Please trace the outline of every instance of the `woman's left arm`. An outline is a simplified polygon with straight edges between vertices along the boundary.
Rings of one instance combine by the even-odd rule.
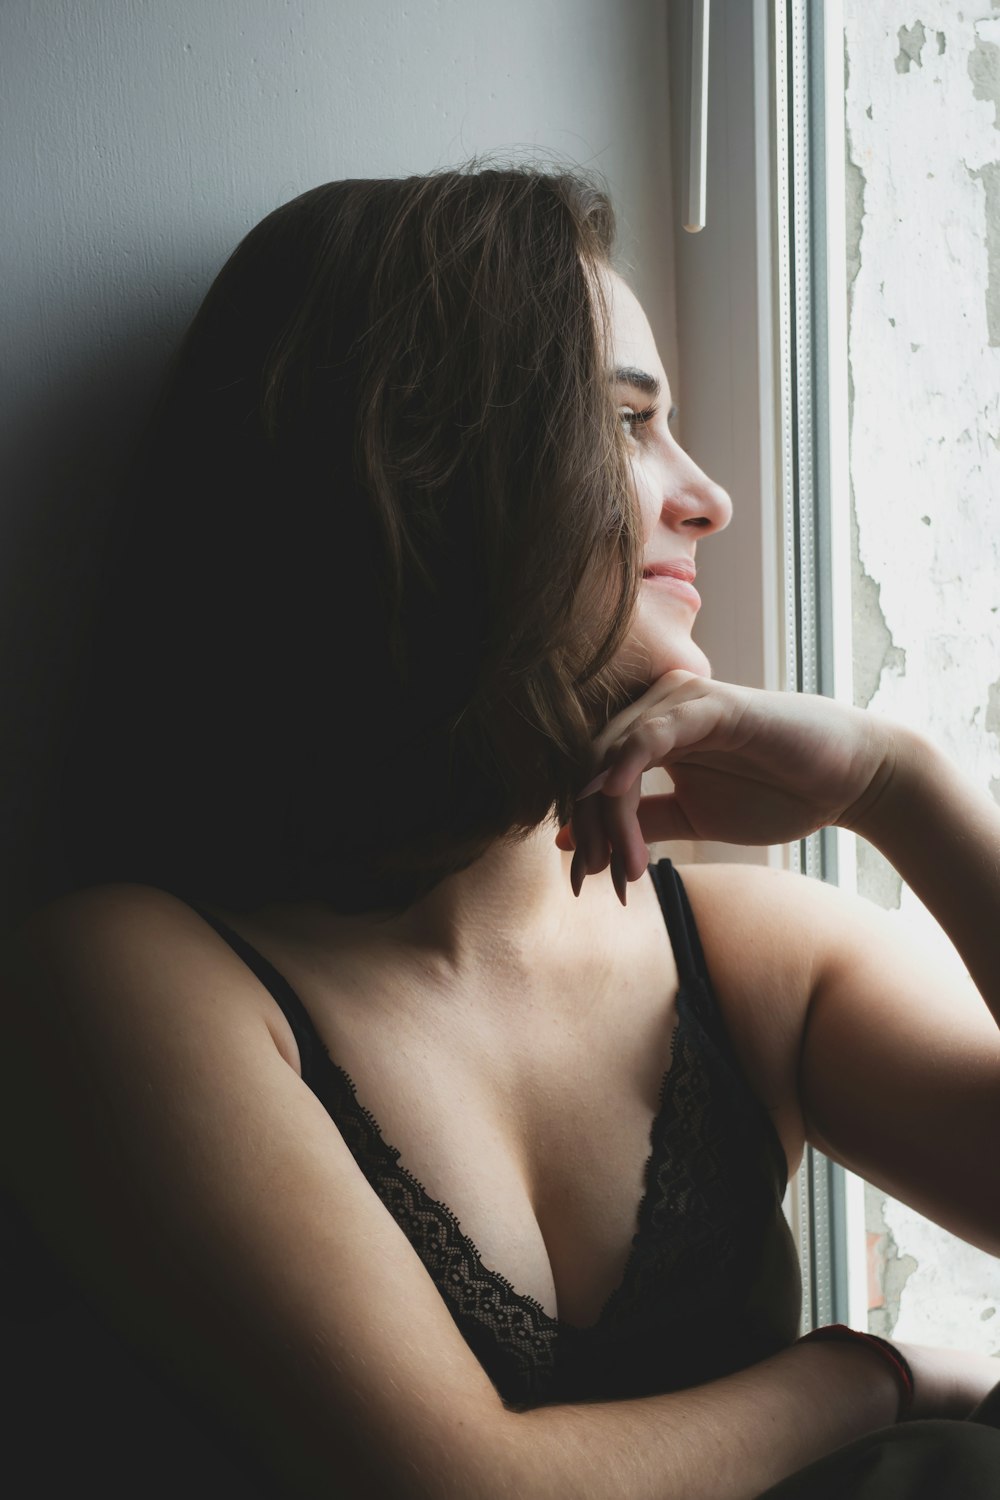
[[[894,731],[895,750],[893,771],[875,796],[838,821],[877,847],[941,924],[962,957],[978,991],[1000,1026],[1000,811],[993,799],[967,782],[934,744],[911,730],[897,727]]]
[[[812,905],[829,911],[814,927],[815,977],[803,1025],[799,1092],[808,1138],[820,1148],[978,1247],[1000,1256],[1000,810],[989,796],[969,784],[931,741],[906,729],[895,729],[895,769],[874,798],[843,822],[879,849],[941,925],[963,961],[969,976],[911,938],[887,913],[827,887],[816,891]]]
[[[820,882],[744,866],[697,870],[708,909],[723,909],[744,935],[743,942],[728,940],[743,1023],[771,1033],[764,1090],[786,1111],[798,1107],[807,1138],[828,1154],[975,1245],[1000,1255],[1000,809],[928,740],[913,731],[828,699],[747,689],[674,671],[661,679],[597,738],[595,767],[606,767],[600,793],[578,802],[573,825],[579,863],[589,874],[617,864],[619,889],[644,871],[644,843],[673,838],[713,839],[742,844],[782,843],[832,823],[852,830],[876,846],[929,909],[958,951],[971,979],[872,904]],[[669,797],[641,797],[640,773],[661,764],[675,782]]]
[[[1000,1030],[956,956],[872,902],[817,879],[757,866],[721,864],[684,867],[682,872],[726,1024],[748,1081],[771,1115],[788,1155],[790,1172],[796,1169],[804,1140],[967,1241],[1000,1255],[1000,1200],[996,1164],[1000,1157]]]

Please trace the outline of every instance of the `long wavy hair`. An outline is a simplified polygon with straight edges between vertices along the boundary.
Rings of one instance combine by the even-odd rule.
[[[269,215],[248,234],[218,274],[176,355],[109,528],[86,681],[64,760],[60,801],[64,846],[77,884],[140,880],[237,910],[283,901],[323,900],[342,912],[399,913],[501,838],[522,839],[551,815],[567,820],[596,729],[629,700],[613,661],[632,620],[641,576],[641,536],[625,444],[609,386],[610,313],[599,269],[611,267],[616,223],[608,192],[581,172],[473,165],[395,180],[341,180],[311,189]]]

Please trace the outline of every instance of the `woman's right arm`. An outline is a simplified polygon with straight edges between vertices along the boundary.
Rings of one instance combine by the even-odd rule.
[[[702,1388],[635,1400],[510,1411],[463,1339],[422,1263],[357,1166],[324,1108],[284,1059],[268,1027],[269,1002],[238,959],[221,960],[216,936],[188,907],[150,887],[122,885],[77,892],[42,909],[6,937],[1,956],[6,1023],[4,1166],[33,1220],[112,1317],[241,1429],[291,1492],[318,1497],[459,1500],[744,1500],[837,1446],[893,1420],[897,1396],[892,1374],[865,1349],[829,1343],[794,1347],[753,1368]]]

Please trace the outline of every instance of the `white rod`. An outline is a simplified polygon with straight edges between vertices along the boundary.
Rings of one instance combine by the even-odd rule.
[[[821,314],[825,321],[826,374],[829,472],[833,677],[833,697],[848,704],[854,703],[852,576],[850,521],[849,379],[845,246],[846,242],[846,136],[843,81],[844,21],[842,0],[826,0],[822,10],[824,73],[823,162],[826,199],[823,209],[826,239],[827,299]],[[838,884],[854,894],[856,887],[857,836],[842,829],[836,829]]]
[[[683,228],[690,232],[698,232],[705,226],[706,212],[708,76],[709,48],[709,0],[691,0],[691,58],[687,177]]]

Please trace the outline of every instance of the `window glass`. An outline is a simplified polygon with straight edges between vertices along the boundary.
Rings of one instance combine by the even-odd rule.
[[[844,0],[848,326],[854,701],[928,733],[974,781],[1000,797],[1000,161],[1000,19],[938,3],[922,9],[920,19],[885,0]],[[1000,1262],[963,1244],[882,1192],[865,1187],[870,1331],[919,1342],[1000,1351]],[[904,922],[926,931],[960,962],[924,907],[874,848],[857,841],[857,888]]]

